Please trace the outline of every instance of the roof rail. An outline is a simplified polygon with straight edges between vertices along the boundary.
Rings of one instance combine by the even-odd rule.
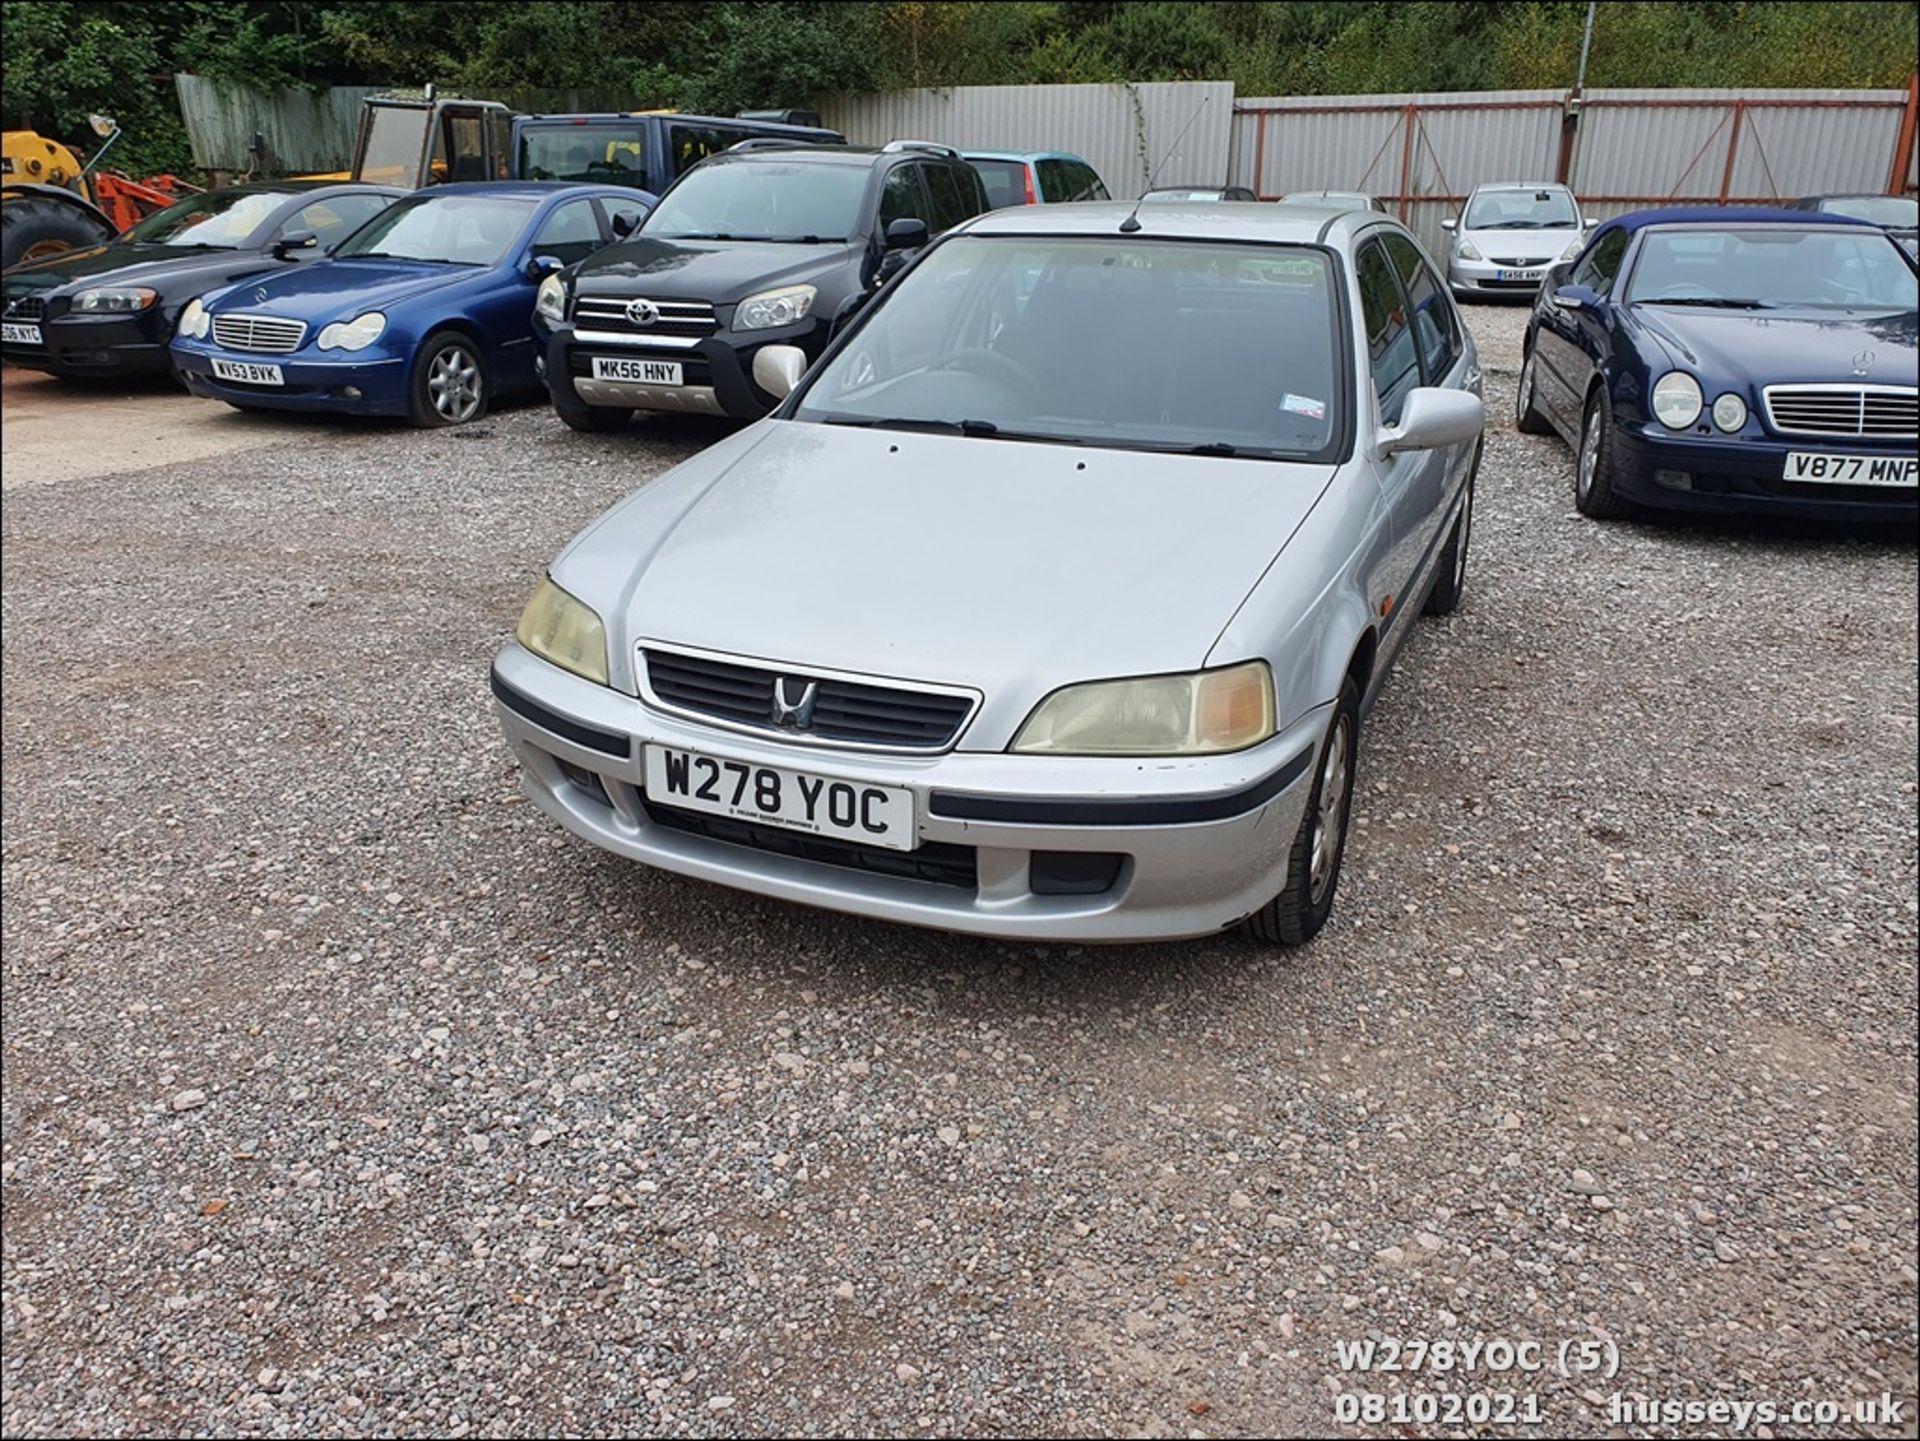
[[[959,152],[953,147],[923,140],[907,139],[899,139],[887,143],[882,148],[884,153],[896,153],[906,151],[911,151],[934,154],[955,160],[961,159]]]
[[[735,143],[727,148],[728,153],[759,150],[800,148],[806,143],[786,138],[772,137],[752,137]]]

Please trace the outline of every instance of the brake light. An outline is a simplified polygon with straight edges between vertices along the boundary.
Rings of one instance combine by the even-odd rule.
[[[1025,189],[1024,204],[1031,205],[1038,203],[1033,176],[1033,170],[1030,166],[1023,166]]]

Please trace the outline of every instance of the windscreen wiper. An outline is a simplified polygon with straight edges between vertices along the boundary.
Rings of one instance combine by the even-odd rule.
[[[823,419],[824,424],[864,428],[891,429],[956,434],[972,438],[985,438],[1071,445],[1082,445],[1082,438],[1049,433],[1029,432],[1006,429],[993,422],[974,419],[946,419],[919,417],[897,417],[831,416]]]
[[[1654,297],[1647,302],[1666,305],[1747,310],[1770,310],[1778,307],[1769,303],[1754,299],[1710,297],[1681,297],[1665,299]]]

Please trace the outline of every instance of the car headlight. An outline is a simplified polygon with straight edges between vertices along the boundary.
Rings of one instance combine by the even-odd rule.
[[[1688,373],[1676,370],[1664,374],[1653,387],[1651,398],[1653,413],[1660,422],[1670,429],[1683,429],[1693,424],[1703,409],[1703,394],[1697,381]]]
[[[794,285],[760,293],[743,300],[736,309],[732,327],[736,331],[749,331],[789,325],[806,318],[816,297],[816,288],[811,285]]]
[[[516,631],[520,644],[536,655],[564,669],[603,685],[608,683],[605,631],[598,614],[549,580],[544,578],[525,608]]]
[[[1560,257],[1562,263],[1572,260],[1579,256],[1585,247],[1586,237],[1582,234],[1576,234]]]
[[[80,291],[73,298],[70,309],[75,312],[89,314],[138,312],[151,308],[158,300],[157,292],[150,288],[138,287],[108,287]]]
[[[1458,244],[1457,254],[1460,259],[1472,262],[1478,262],[1484,259],[1480,251],[1468,240],[1463,237]]]
[[[564,283],[558,275],[548,275],[541,280],[537,293],[535,311],[540,318],[556,324],[564,322],[566,306],[566,291]]]
[[[1736,433],[1744,427],[1748,416],[1748,408],[1740,396],[1731,392],[1722,393],[1715,401],[1711,413],[1714,424],[1725,433]]]
[[[1010,748],[1017,753],[1067,755],[1201,755],[1237,751],[1269,738],[1276,727],[1271,671],[1264,661],[1254,661],[1215,671],[1074,685],[1048,695],[1023,725]]]
[[[204,339],[210,331],[211,320],[202,303],[201,298],[195,297],[184,307],[178,322],[178,333],[189,338]]]
[[[325,350],[334,349],[357,351],[364,349],[380,337],[386,327],[386,317],[381,312],[367,312],[350,321],[330,324],[321,331],[317,341],[318,348]]]

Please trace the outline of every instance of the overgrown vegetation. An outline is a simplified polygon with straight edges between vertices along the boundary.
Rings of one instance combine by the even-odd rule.
[[[280,0],[2,0],[5,121],[81,140],[88,111],[115,112],[129,134],[117,157],[130,170],[181,168],[191,163],[170,79],[177,69],[263,86],[338,83],[422,85],[559,109],[547,96],[593,96],[597,103],[727,112],[750,106],[805,103],[826,92],[969,84],[1229,79],[1247,96],[1562,87],[1574,82],[1586,5],[1578,0],[1311,0],[1307,3],[1073,3],[1069,0],[720,0],[550,0],[541,4],[475,4],[468,0]],[[1601,6],[1588,73],[1589,86],[1887,86],[1904,84],[1915,68],[1920,5],[1911,0],[1695,0],[1670,4],[1613,0]]]

